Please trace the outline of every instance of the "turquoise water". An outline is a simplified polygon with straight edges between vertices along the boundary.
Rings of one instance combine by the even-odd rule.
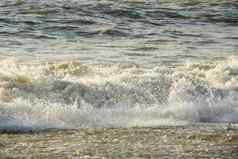
[[[69,128],[94,127],[123,127],[161,125],[177,125],[198,122],[238,122],[238,117],[238,19],[238,2],[234,0],[229,1],[221,0],[208,1],[204,0],[193,1],[189,0],[179,1],[173,0],[89,0],[1,0],[0,5],[0,124],[1,129],[22,129]]]

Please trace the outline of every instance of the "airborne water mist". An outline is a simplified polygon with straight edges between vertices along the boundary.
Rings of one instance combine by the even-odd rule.
[[[201,63],[191,63],[184,65],[171,68],[160,66],[150,68],[132,64],[82,64],[78,61],[49,64],[22,64],[12,59],[8,59],[0,61],[0,128],[5,129],[36,130],[50,128],[71,128],[94,127],[118,127],[147,126],[166,125],[171,124],[175,125],[196,122],[238,122],[238,57],[231,57],[223,61],[217,61],[205,64]]]

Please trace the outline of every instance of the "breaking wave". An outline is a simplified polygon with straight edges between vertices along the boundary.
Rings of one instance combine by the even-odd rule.
[[[0,61],[0,129],[35,130],[51,128],[61,128],[65,129],[69,128],[96,127],[121,127],[165,125],[172,124],[174,125],[197,122],[238,122],[238,57],[234,56],[222,61],[215,61],[208,63],[188,63],[181,66],[171,67],[164,66],[150,67],[133,64],[82,64],[78,61],[74,61],[58,63],[36,64],[23,64],[13,59],[7,59]]]

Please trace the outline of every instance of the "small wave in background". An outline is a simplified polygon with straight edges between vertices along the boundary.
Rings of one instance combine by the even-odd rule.
[[[231,56],[237,54],[238,32],[238,4],[237,0],[215,0],[211,1],[207,0],[199,0],[195,1],[187,0],[112,0],[92,0],[88,1],[84,0],[1,0],[0,5],[0,54],[6,56],[38,58],[41,60],[52,58],[54,61],[56,56],[60,59],[70,58],[72,59],[79,58],[81,62],[94,63],[113,63],[118,62],[123,63],[127,62],[132,63],[149,64],[168,64],[172,65],[182,63],[188,60],[200,60]]]

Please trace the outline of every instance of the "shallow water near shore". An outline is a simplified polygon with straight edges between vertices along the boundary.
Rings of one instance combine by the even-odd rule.
[[[236,125],[229,126],[226,124],[194,124],[187,126],[161,126],[157,127],[131,128],[93,128],[73,130],[49,130],[40,132],[22,133],[4,133],[0,134],[0,158],[50,158],[54,157],[59,158],[121,158],[205,158],[210,158],[233,159],[237,157],[238,153],[238,126]]]

